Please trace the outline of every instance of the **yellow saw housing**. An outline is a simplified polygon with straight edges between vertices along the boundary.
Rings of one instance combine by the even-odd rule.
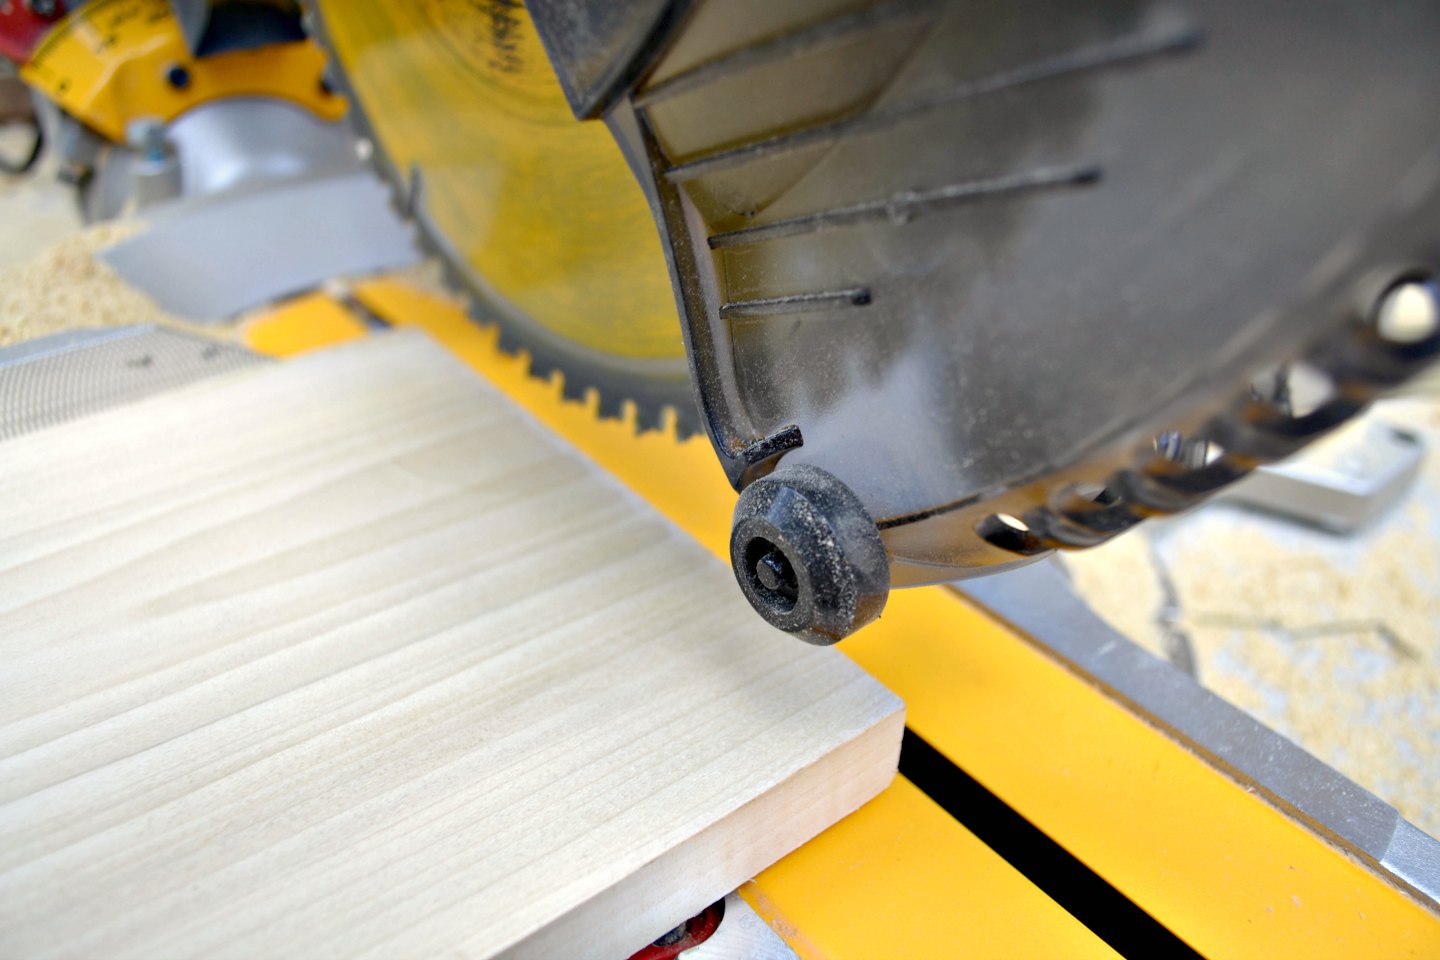
[[[309,40],[274,44],[194,58],[167,0],[94,0],[68,14],[45,37],[21,72],[21,78],[91,129],[113,142],[124,142],[127,123],[139,117],[169,122],[192,108],[208,101],[247,96],[279,98],[305,109],[324,121],[338,121],[347,111],[346,99],[331,92],[321,80],[325,64],[323,53]],[[169,77],[174,70],[183,71],[184,83],[174,83]]]

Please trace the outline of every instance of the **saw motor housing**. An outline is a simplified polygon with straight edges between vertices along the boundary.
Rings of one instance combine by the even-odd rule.
[[[1436,284],[1440,271],[1440,8],[1421,0],[1395,4],[1113,0],[1103,3],[776,3],[759,13],[722,0],[612,4],[533,0],[529,8],[577,117],[605,120],[630,160],[660,223],[705,430],[739,497],[731,550],[738,581],[763,617],[813,642],[834,642],[879,613],[885,588],[834,622],[823,601],[882,581],[888,589],[1011,569],[1058,549],[1093,547],[1148,517],[1186,510],[1261,465],[1290,455],[1420,368],[1440,350]],[[1395,297],[1419,292],[1430,306],[1418,328],[1399,336],[1377,322]],[[1297,376],[1322,383],[1317,399],[1300,409],[1286,385]],[[883,577],[872,569],[877,541],[889,561]]]

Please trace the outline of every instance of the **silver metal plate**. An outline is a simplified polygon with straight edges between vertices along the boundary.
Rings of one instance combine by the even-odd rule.
[[[0,441],[143,398],[205,378],[268,362],[265,358],[241,347],[155,325],[139,325],[126,327],[71,331],[0,349]]]
[[[1419,474],[1425,456],[1424,442],[1414,434],[1371,418],[1353,423],[1339,433],[1291,460],[1260,468],[1223,495],[1230,500],[1295,519],[1342,535],[1360,530],[1399,501]]]
[[[200,322],[216,322],[287,296],[310,290],[336,277],[371,273],[412,265],[419,259],[410,230],[391,210],[385,188],[367,171],[357,171],[338,176],[300,180],[178,205],[146,215],[151,229],[104,250],[99,256],[130,284],[142,290],[173,314]]]

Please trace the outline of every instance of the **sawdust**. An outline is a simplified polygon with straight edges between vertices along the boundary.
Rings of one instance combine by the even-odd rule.
[[[147,296],[124,283],[108,266],[96,258],[97,252],[145,229],[142,223],[133,220],[105,223],[82,229],[75,188],[56,180],[56,158],[52,150],[32,172],[19,176],[0,176],[0,347],[72,329],[147,323],[162,323],[222,336],[220,329],[199,328],[165,312]],[[19,131],[0,131],[0,136],[19,137]]]
[[[1151,544],[1144,528],[1134,533],[1119,537],[1101,547],[1079,554],[1066,554],[1062,558],[1076,592],[1089,601],[1112,627],[1156,656],[1169,660],[1165,634],[1160,625],[1160,613],[1166,603],[1161,581],[1155,569]]]
[[[1342,538],[1297,527],[1229,505],[1218,505],[1065,559],[1077,591],[1117,629],[1156,654],[1174,659],[1170,632],[1178,632],[1190,641],[1200,682],[1395,806],[1406,818],[1436,836],[1440,831],[1440,604],[1440,518],[1434,505],[1440,494],[1440,397],[1423,396],[1387,404],[1380,416],[1425,438],[1428,453],[1421,477],[1408,500],[1360,537]]]
[[[165,312],[151,298],[124,283],[109,267],[95,256],[97,252],[144,229],[142,225],[133,221],[100,224],[71,235],[47,247],[27,261],[0,270],[0,346],[68,330],[147,323],[167,324],[212,336],[225,336],[225,327],[195,325]]]
[[[1183,621],[1202,664],[1207,685],[1396,806],[1407,817],[1431,833],[1440,833],[1440,820],[1433,803],[1440,758],[1440,604],[1433,587],[1439,576],[1432,553],[1416,552],[1411,539],[1395,532],[1384,536],[1359,570],[1348,572],[1327,561],[1279,548],[1255,533],[1237,532],[1230,547],[1246,559],[1246,576],[1226,583],[1212,553],[1180,566],[1174,573],[1185,611]]]

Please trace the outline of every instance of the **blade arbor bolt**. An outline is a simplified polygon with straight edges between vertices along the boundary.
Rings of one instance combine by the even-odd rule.
[[[889,588],[888,558],[876,525],[857,496],[837,477],[811,465],[782,465],[772,473],[751,483],[742,493],[735,508],[730,545],[733,572],[745,596],[766,621],[813,644],[832,644],[874,619],[884,607]]]

